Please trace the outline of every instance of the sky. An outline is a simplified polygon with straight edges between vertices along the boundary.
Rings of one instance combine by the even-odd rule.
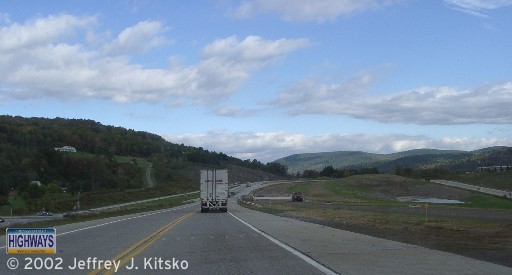
[[[246,1],[208,0],[200,1],[104,0],[0,1],[0,114],[27,117],[90,119],[104,124],[157,134],[174,143],[198,147],[244,159],[256,159],[265,163],[293,154],[338,151],[361,151],[375,153],[386,153],[425,148],[469,151],[494,146],[512,146],[512,0],[260,0]]]

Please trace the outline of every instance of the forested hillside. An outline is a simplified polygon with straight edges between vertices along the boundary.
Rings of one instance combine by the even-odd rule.
[[[209,165],[213,167],[235,165],[286,176],[286,168],[280,164],[274,163],[264,164],[256,160],[242,160],[219,153],[193,147],[171,143],[154,134],[119,127],[107,126],[91,120],[65,119],[28,118],[7,116],[0,116],[0,205],[7,203],[7,196],[13,190],[30,198],[36,198],[48,188],[65,190],[70,193],[98,190],[123,190],[143,187],[147,165],[152,162],[152,177],[158,182],[172,182],[178,176],[177,169],[184,169],[186,163],[195,163]],[[57,152],[55,147],[72,146],[78,152]],[[30,182],[41,182],[40,187]]]
[[[306,170],[322,171],[325,167],[331,166],[337,169],[350,169],[375,168],[381,173],[394,173],[397,167],[416,169],[428,169],[439,168],[454,171],[476,171],[477,167],[482,166],[486,166],[499,165],[508,166],[512,165],[512,148],[508,147],[494,147],[471,151],[440,150],[430,149],[420,149],[394,153],[390,154],[375,154],[362,152],[346,151],[302,154],[292,155],[275,161],[288,167],[289,173],[301,173]]]

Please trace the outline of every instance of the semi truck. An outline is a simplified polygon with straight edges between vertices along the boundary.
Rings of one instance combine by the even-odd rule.
[[[200,196],[201,212],[204,213],[210,210],[219,210],[222,212],[227,212],[228,196],[229,192],[228,187],[228,169],[222,169],[220,170],[200,170]]]

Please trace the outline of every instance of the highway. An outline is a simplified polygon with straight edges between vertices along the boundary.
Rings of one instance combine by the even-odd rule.
[[[99,261],[113,260],[125,264],[117,269],[123,273],[139,274],[144,273],[167,274],[171,271],[185,272],[187,274],[276,274],[284,272],[293,273],[322,274],[318,269],[264,237],[228,213],[200,213],[198,203],[168,210],[81,223],[73,224],[57,227],[57,254],[51,257],[61,270],[35,270],[26,257],[47,259],[47,255],[12,255],[3,254],[0,273],[5,274],[10,272],[5,263],[7,259],[14,257],[18,260],[19,266],[13,274],[46,274],[93,273],[115,271],[116,265],[108,270],[95,270]],[[32,270],[24,270],[28,263]],[[5,248],[5,238],[1,245]]]
[[[253,211],[236,205],[236,196],[230,200],[229,213],[200,213],[198,203],[158,211],[66,225],[57,227],[57,253],[53,255],[15,255],[1,253],[0,274],[68,274],[72,273],[93,274],[111,274],[115,272],[138,274],[166,274],[170,273],[197,274],[327,274],[331,273],[350,274],[512,274],[511,268],[475,260],[452,254],[372,237]],[[235,189],[237,196],[259,186],[249,188],[241,187]],[[35,263],[44,261],[48,265],[37,270]],[[14,261],[19,264],[13,271],[7,268],[7,263],[12,265]],[[5,250],[5,238],[0,244]]]

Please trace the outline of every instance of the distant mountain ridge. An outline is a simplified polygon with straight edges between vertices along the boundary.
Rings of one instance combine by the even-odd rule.
[[[368,153],[359,151],[344,151],[313,153],[296,154],[281,158],[275,161],[288,167],[288,172],[291,173],[303,172],[305,170],[312,170],[321,171],[324,167],[331,166],[338,169],[355,169],[376,167],[382,173],[392,173],[396,165],[416,169],[422,169],[438,167],[456,171],[475,171],[478,166],[497,165],[512,165],[512,147],[497,146],[471,151],[445,150],[431,149],[417,149],[387,154]]]

